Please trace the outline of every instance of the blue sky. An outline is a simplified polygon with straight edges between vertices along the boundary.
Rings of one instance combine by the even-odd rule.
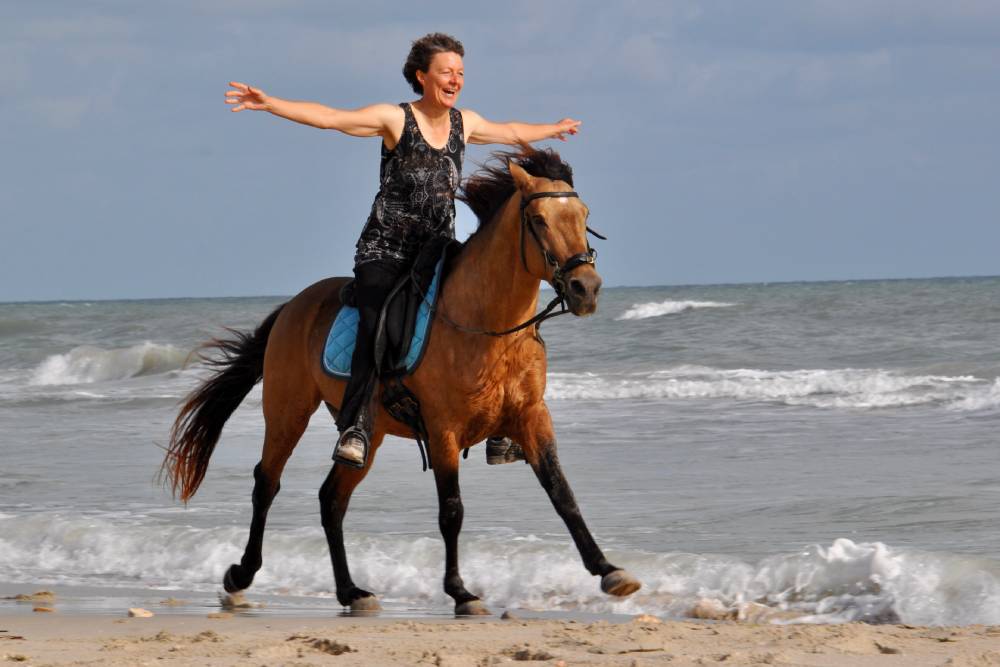
[[[576,172],[578,190],[591,208],[593,225],[611,237],[600,245],[599,269],[609,286],[1000,274],[1000,3],[989,1],[540,2],[482,3],[344,3],[321,0],[199,0],[158,3],[50,1],[0,3],[0,301],[291,294],[321,277],[350,273],[354,247],[377,187],[379,142],[306,128],[259,113],[231,114],[222,101],[228,80],[248,81],[274,95],[347,107],[412,99],[400,70],[411,40],[434,29],[453,33],[466,44],[466,86],[459,104],[494,120],[551,122],[568,115],[583,120],[582,134],[557,147]],[[460,236],[474,225],[470,212],[460,209]],[[470,149],[465,174],[488,153]]]

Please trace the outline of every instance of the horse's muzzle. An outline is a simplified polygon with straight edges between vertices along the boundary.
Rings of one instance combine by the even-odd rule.
[[[575,315],[582,316],[593,314],[597,308],[598,294],[602,284],[602,280],[598,273],[590,265],[574,271],[566,282],[565,298],[570,311]]]

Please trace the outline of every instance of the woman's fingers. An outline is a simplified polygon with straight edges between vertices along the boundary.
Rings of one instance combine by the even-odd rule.
[[[226,104],[233,105],[231,111],[236,112],[249,109],[264,109],[265,96],[262,90],[254,88],[250,85],[235,81],[232,81],[228,84],[234,89],[226,91],[225,96],[225,100]]]
[[[578,129],[582,122],[569,118],[564,118],[557,123],[558,130],[554,137],[562,141],[567,141],[566,134],[575,135],[580,131]]]
[[[225,103],[229,105],[236,105],[231,108],[231,111],[236,112],[246,109],[245,103],[246,101],[246,94],[238,91],[227,91],[225,98]]]

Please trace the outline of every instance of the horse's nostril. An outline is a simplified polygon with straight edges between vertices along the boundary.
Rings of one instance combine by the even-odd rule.
[[[570,280],[570,287],[572,291],[578,295],[582,296],[586,294],[586,288],[581,281],[577,279]]]

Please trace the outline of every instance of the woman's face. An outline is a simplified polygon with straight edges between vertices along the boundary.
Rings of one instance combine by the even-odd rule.
[[[442,52],[434,55],[426,72],[418,71],[416,75],[424,90],[423,98],[444,107],[451,108],[456,104],[460,92],[464,84],[464,67],[461,55],[453,52]]]

